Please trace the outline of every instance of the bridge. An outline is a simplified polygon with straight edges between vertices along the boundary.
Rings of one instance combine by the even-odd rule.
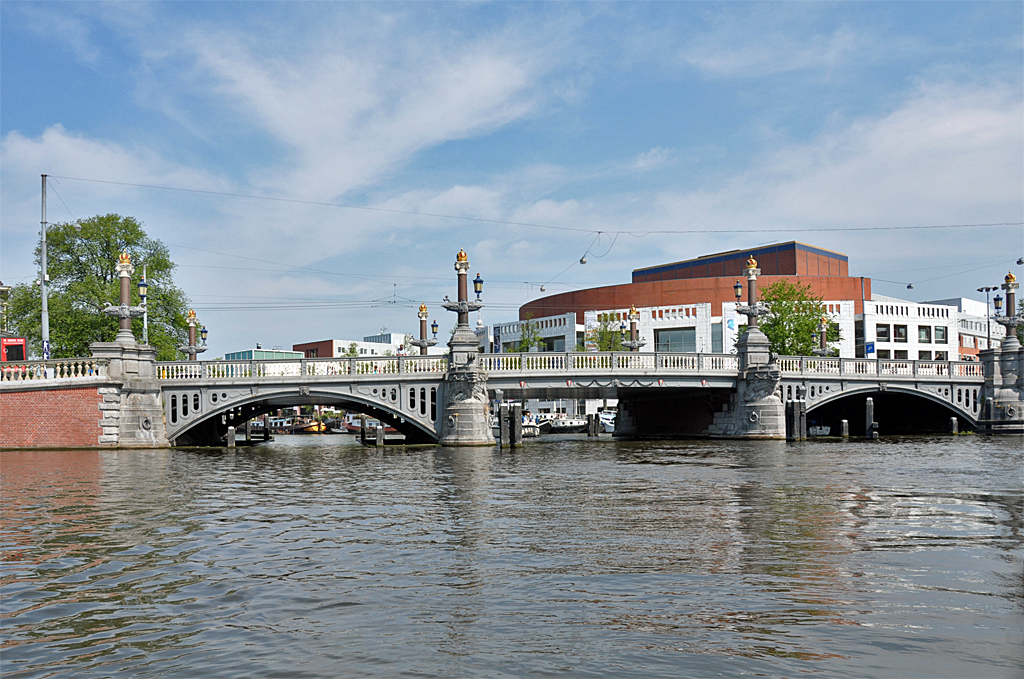
[[[495,399],[619,399],[616,435],[636,438],[681,437],[781,438],[786,435],[783,402],[797,402],[817,424],[839,429],[841,419],[850,422],[852,432],[862,432],[877,419],[882,433],[947,430],[953,417],[961,427],[997,432],[1024,432],[1024,351],[1013,332],[1001,348],[982,352],[982,362],[882,360],[828,357],[825,345],[815,357],[775,356],[756,319],[767,311],[756,299],[756,260],[747,261],[748,304],[737,307],[751,321],[732,355],[641,352],[636,332],[637,312],[631,309],[630,352],[534,352],[519,354],[482,354],[467,317],[483,304],[468,299],[468,256],[461,250],[456,259],[459,301],[442,304],[459,317],[445,356],[354,357],[265,361],[196,361],[194,314],[189,321],[189,361],[157,362],[155,348],[136,343],[131,332],[127,282],[131,267],[124,260],[119,267],[122,296],[120,331],[114,342],[94,342],[89,358],[3,365],[0,377],[5,412],[0,425],[0,446],[52,440],[47,418],[76,423],[79,433],[99,430],[97,446],[217,445],[229,428],[276,409],[304,405],[331,405],[372,415],[400,430],[410,442],[468,445],[493,445],[487,405]],[[421,310],[421,352],[435,341],[425,339],[425,308]],[[877,407],[867,422],[865,402],[869,395]],[[23,422],[31,423],[30,436],[13,430]],[[61,391],[69,398],[45,397]]]
[[[401,356],[395,357],[157,363],[155,377],[159,384],[167,438],[179,444],[198,443],[220,438],[228,425],[236,426],[249,419],[281,408],[299,405],[331,405],[372,415],[395,427],[411,441],[437,443],[442,428],[440,420],[446,396],[447,357],[432,356]],[[562,399],[611,398],[623,400],[652,398],[680,405],[680,412],[651,433],[700,435],[710,422],[706,416],[699,418],[687,404],[695,399],[722,407],[736,388],[740,374],[737,356],[712,354],[614,352],[602,353],[480,354],[478,360],[487,377],[488,398]],[[974,362],[938,361],[898,361],[805,357],[779,357],[781,375],[776,394],[782,400],[804,399],[811,414],[833,403],[858,396],[857,408],[863,406],[863,397],[900,394],[936,404],[947,417],[956,416],[972,429],[977,426],[980,391],[985,383],[981,364]]]

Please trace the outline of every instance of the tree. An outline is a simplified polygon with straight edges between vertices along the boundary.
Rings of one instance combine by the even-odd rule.
[[[347,357],[358,357],[359,355],[358,348],[356,342],[351,342],[346,352],[341,355]]]
[[[618,321],[613,314],[607,313],[598,315],[598,326],[587,331],[586,336],[587,341],[596,344],[598,351],[619,351],[623,350],[622,339],[622,334]]]
[[[532,320],[532,314],[527,313],[524,320],[521,325],[521,330],[520,339],[516,351],[522,353],[529,352],[531,348],[540,346],[543,341],[538,329],[538,324]]]
[[[167,247],[146,235],[141,224],[133,218],[110,214],[50,226],[47,232],[49,288],[48,301],[50,324],[51,356],[57,358],[89,356],[89,344],[99,341],[113,341],[118,329],[118,319],[100,313],[106,301],[116,305],[119,299],[119,278],[115,268],[120,253],[127,250],[136,269],[133,278],[131,305],[139,304],[137,285],[145,261],[148,287],[148,340],[158,351],[157,360],[176,360],[182,358],[177,346],[187,343],[187,315],[189,301],[183,291],[174,285],[172,275],[175,265],[170,259]],[[25,283],[12,288],[9,314],[13,330],[28,338],[29,352],[36,356],[41,355],[41,293],[37,284]],[[132,322],[133,333],[141,342],[143,319],[139,317]],[[38,269],[41,254],[37,245],[34,258]]]
[[[810,286],[783,280],[779,280],[764,288],[760,293],[759,300],[767,306],[768,312],[759,323],[760,328],[768,338],[773,352],[782,355],[805,356],[812,355],[813,351],[818,345],[813,336],[817,334],[818,323],[825,312],[821,297],[815,297]],[[838,343],[841,339],[838,325],[828,321],[826,335],[828,344]]]

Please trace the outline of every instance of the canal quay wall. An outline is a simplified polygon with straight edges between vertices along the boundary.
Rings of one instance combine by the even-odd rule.
[[[160,388],[155,379],[156,349],[139,344],[95,343],[91,345],[92,357],[5,365],[0,383],[0,449],[35,448],[150,448],[168,447],[162,410]]]

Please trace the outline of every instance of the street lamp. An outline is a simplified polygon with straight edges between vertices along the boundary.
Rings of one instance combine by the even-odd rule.
[[[179,351],[188,354],[188,361],[197,361],[197,354],[207,351],[205,341],[208,333],[204,325],[200,332],[203,342],[202,346],[196,342],[197,322],[195,311],[190,309],[187,315],[188,327],[188,344],[178,347]]]
[[[738,304],[742,297],[743,290],[743,286],[740,280],[737,280],[733,287],[734,293]]]
[[[435,339],[427,339],[427,322],[428,312],[426,304],[421,304],[417,314],[420,321],[420,335],[419,339],[409,340],[411,345],[419,347],[420,351],[420,355],[427,355],[428,351],[428,347],[436,345],[436,320],[433,327],[435,335]]]
[[[439,327],[437,322],[435,318],[431,325],[431,330],[434,338],[436,339]]]
[[[634,304],[632,305],[628,314],[628,318],[630,322],[629,327],[630,338],[629,341],[624,341],[623,345],[632,351],[637,351],[646,343],[645,340],[638,338],[638,330],[637,325],[640,315]]]
[[[1003,299],[1001,295],[997,294],[993,299],[995,310],[996,311],[995,315],[998,316],[1002,308]]]
[[[114,341],[123,344],[135,344],[135,339],[131,329],[131,319],[145,315],[145,306],[130,306],[130,276],[134,271],[134,267],[131,263],[130,256],[126,250],[120,254],[118,263],[115,268],[119,278],[119,305],[115,306],[107,303],[101,313],[119,318],[119,330]],[[44,348],[44,353],[48,353],[48,346]]]
[[[148,284],[145,277],[146,276],[145,263],[143,263],[143,275],[138,284],[138,291],[140,298],[140,306],[144,309],[143,318],[143,332],[142,345],[148,345],[148,309],[147,305],[148,295]]]
[[[976,290],[979,292],[984,292],[986,295],[986,314],[987,336],[987,348],[991,348],[991,325],[989,307],[989,293],[998,289],[998,286],[987,286],[985,287],[981,287]]]
[[[473,281],[474,286],[474,290],[478,301],[482,293],[483,283],[485,283],[478,272],[476,277]]]

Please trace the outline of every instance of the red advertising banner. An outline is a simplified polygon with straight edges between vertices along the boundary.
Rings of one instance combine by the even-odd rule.
[[[26,360],[26,339],[22,337],[7,337],[5,338],[0,338],[0,361],[4,362],[11,361],[22,361]]]

